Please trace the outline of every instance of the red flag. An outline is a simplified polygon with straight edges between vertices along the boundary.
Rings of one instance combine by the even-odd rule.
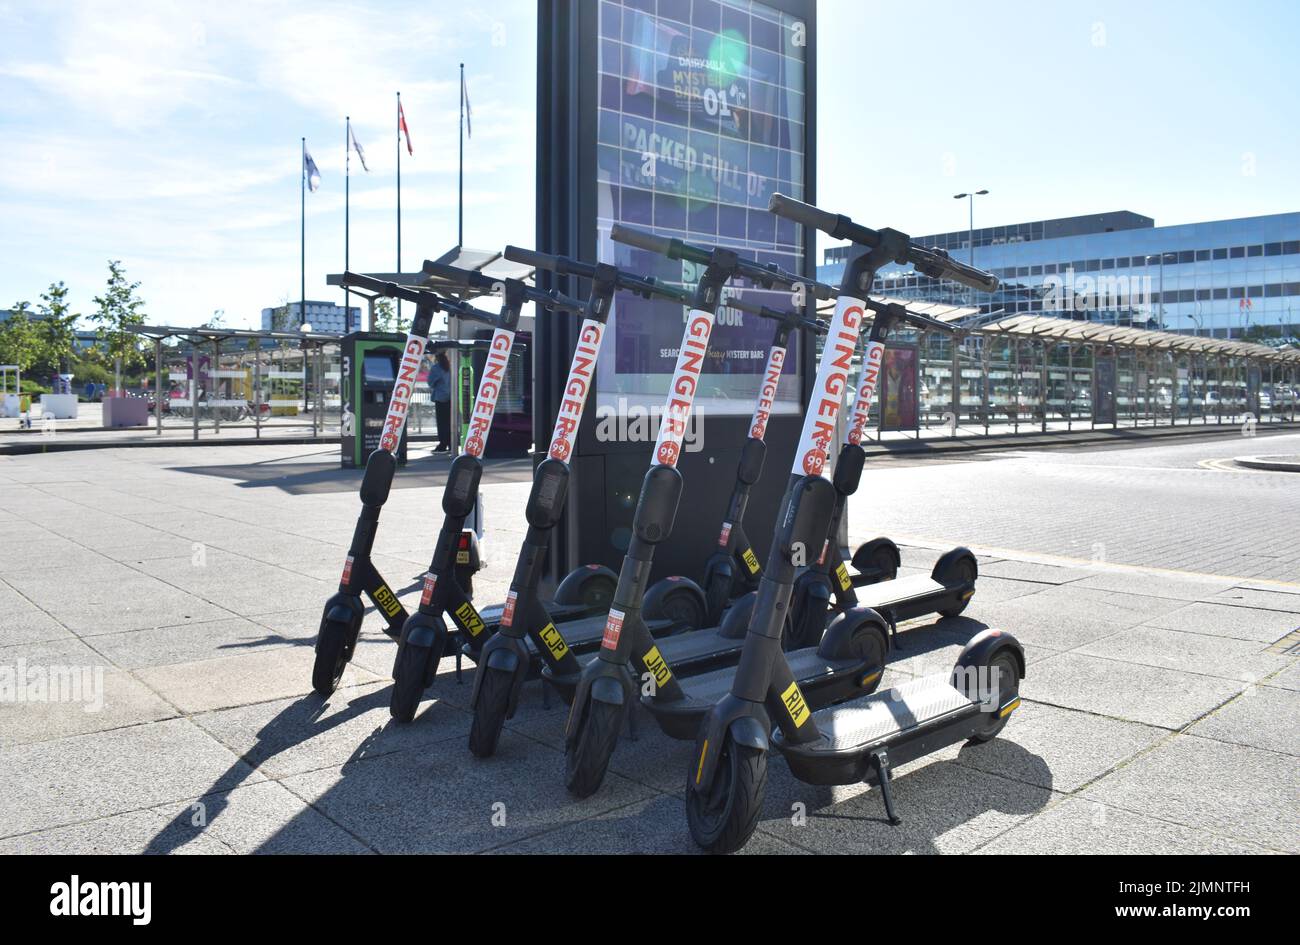
[[[406,138],[406,142],[408,150],[408,154],[413,156],[413,152],[410,139],[409,130],[404,116],[404,112],[401,104],[399,100],[398,107],[398,127],[399,133],[404,134]]]

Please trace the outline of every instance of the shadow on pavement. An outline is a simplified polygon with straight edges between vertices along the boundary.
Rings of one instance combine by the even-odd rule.
[[[318,463],[296,463],[291,466],[257,463],[172,467],[176,472],[233,480],[243,489],[276,488],[290,495],[328,494],[358,491],[363,469],[343,469],[335,462]],[[413,460],[407,466],[400,468],[393,482],[393,489],[428,488],[442,486],[450,464],[445,453]],[[483,483],[527,482],[532,478],[532,461],[526,458],[484,460]]]

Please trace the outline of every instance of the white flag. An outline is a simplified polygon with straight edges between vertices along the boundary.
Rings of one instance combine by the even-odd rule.
[[[320,174],[316,165],[309,152],[304,149],[304,173],[306,177],[309,190],[315,193],[318,189],[320,184]]]
[[[349,142],[349,147],[357,153],[364,171],[368,172],[368,167],[365,160],[364,151],[357,140],[349,122],[348,128]]]
[[[472,111],[469,100],[463,70],[461,75],[462,85],[462,96],[465,110],[466,126],[467,135],[472,138]]]

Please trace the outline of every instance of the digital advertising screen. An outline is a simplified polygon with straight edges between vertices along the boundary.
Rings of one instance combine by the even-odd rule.
[[[599,0],[597,210],[599,258],[692,290],[701,272],[697,265],[670,260],[610,241],[609,231],[616,222],[703,245],[721,245],[795,273],[803,271],[801,228],[766,211],[774,191],[803,199],[805,144],[806,28],[795,16],[751,0]],[[599,361],[597,406],[656,406],[664,397],[678,352],[686,312],[679,304],[649,301],[622,293],[615,300],[610,339]],[[770,320],[723,307],[719,309],[696,406],[702,415],[740,415],[751,411],[775,328]],[[773,413],[795,413],[799,393],[797,339],[792,339]],[[792,307],[789,292],[764,291],[738,281],[728,291],[782,310]]]

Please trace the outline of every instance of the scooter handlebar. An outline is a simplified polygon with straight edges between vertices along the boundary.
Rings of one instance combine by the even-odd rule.
[[[914,247],[908,253],[909,260],[919,272],[932,278],[956,281],[975,289],[987,292],[995,291],[999,284],[998,278],[991,273],[953,260],[945,251],[938,249],[927,250]]]
[[[512,262],[533,267],[535,269],[544,270],[564,274],[587,275],[581,271],[575,271],[573,267],[574,261],[565,257],[542,253],[508,244],[503,251],[504,258]]]
[[[834,214],[778,193],[770,197],[769,210],[775,214],[823,231],[837,239],[846,239],[869,248],[880,246],[882,237],[880,232],[855,223],[846,215]],[[922,274],[939,279],[949,279],[982,291],[993,292],[999,284],[997,277],[989,273],[953,260],[942,250],[921,248],[911,244],[909,239],[904,255],[898,262],[909,262]]]
[[[819,319],[806,317],[799,313],[792,310],[784,311],[767,306],[749,302],[737,296],[733,296],[726,299],[723,306],[777,321],[788,321],[794,327],[819,333],[825,333],[828,329],[827,323]]]
[[[776,215],[838,237],[837,230],[840,219],[839,215],[830,213],[819,208],[779,193],[775,193],[770,197],[768,210]]]
[[[658,236],[621,224],[615,224],[611,230],[610,236],[614,241],[653,253],[671,258],[682,258],[673,252],[680,241]]]
[[[348,271],[344,273],[341,282],[344,287],[362,289],[378,295],[411,302],[417,305],[433,305],[435,309],[455,315],[495,325],[499,319],[494,315],[480,311],[469,305],[446,298],[429,289],[402,285],[362,274]]]

